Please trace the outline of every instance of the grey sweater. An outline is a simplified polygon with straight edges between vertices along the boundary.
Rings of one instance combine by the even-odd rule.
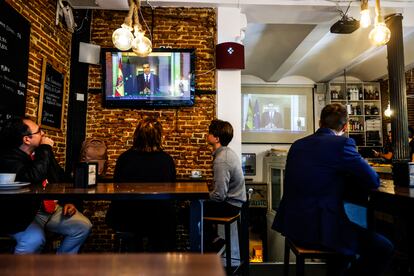
[[[242,170],[240,160],[234,151],[228,147],[222,146],[213,152],[214,161],[213,164],[213,172],[214,176],[213,183],[213,189],[210,193],[210,199],[216,201],[226,201],[234,206],[241,207],[242,203],[246,201],[246,193],[244,176]]]

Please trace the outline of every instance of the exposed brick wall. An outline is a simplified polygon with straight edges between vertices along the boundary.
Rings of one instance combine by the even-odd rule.
[[[193,168],[201,169],[204,175],[211,176],[211,150],[206,143],[205,138],[209,123],[215,116],[216,98],[214,94],[196,94],[196,104],[192,107],[181,108],[145,109],[103,109],[100,94],[89,94],[88,99],[87,124],[87,137],[98,137],[103,139],[107,142],[109,155],[108,174],[112,175],[116,160],[120,154],[131,146],[133,133],[138,120],[145,116],[154,116],[159,118],[164,128],[164,140],[165,150],[175,159],[178,176],[188,176]],[[214,9],[200,8],[154,8],[154,21],[151,15],[151,9],[143,9],[143,14],[150,29],[153,23],[153,47],[196,48],[196,90],[215,90],[215,83],[214,60],[214,50],[216,31],[216,17]],[[114,30],[120,27],[127,13],[123,11],[113,11],[97,10],[93,12],[92,31],[92,41],[103,47],[113,47],[111,36]],[[89,66],[89,89],[101,89],[102,74],[100,66]]]
[[[43,58],[45,58],[58,70],[67,74],[66,87],[68,92],[70,80],[70,49],[72,34],[60,23],[56,27],[55,22],[56,0],[38,0],[34,1],[20,0],[5,0],[9,4],[27,19],[31,24],[31,28],[29,52],[29,66],[27,90],[26,111],[24,113],[36,122],[38,112],[41,77],[41,73]],[[66,126],[68,97],[66,97],[64,104],[65,111],[63,121],[62,131],[58,131],[46,130],[47,135],[55,141],[54,151],[58,160],[62,166],[64,165],[66,146]]]
[[[215,117],[216,97],[214,93],[209,94],[197,93],[195,106],[183,108],[141,109],[106,109],[102,107],[102,94],[88,94],[87,127],[86,133],[87,137],[97,137],[106,141],[109,155],[108,174],[112,175],[117,157],[132,145],[132,136],[138,121],[144,116],[156,116],[161,121],[164,131],[164,143],[165,149],[175,160],[178,177],[188,176],[193,168],[201,169],[204,175],[211,177],[211,149],[207,144],[205,139],[210,121]],[[180,8],[155,8],[154,13],[153,38],[152,42],[154,48],[162,46],[177,48],[196,48],[196,89],[214,91],[215,83],[214,58],[214,49],[216,33],[216,17],[214,9]],[[105,216],[109,202],[85,202],[85,213],[93,222],[94,226],[91,234],[83,248],[83,252],[113,251],[114,232],[105,223]],[[111,37],[113,31],[121,25],[127,12],[97,10],[93,12],[92,31],[92,42],[104,47],[114,48]],[[89,89],[101,89],[102,75],[100,66],[91,66],[89,68]],[[187,230],[180,221],[177,230],[177,251],[186,251],[188,246],[188,235]],[[152,24],[151,9],[142,9],[149,28]]]

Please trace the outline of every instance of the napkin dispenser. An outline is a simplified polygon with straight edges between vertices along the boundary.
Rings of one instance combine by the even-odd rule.
[[[77,164],[75,171],[75,179],[74,184],[75,188],[88,188],[97,184],[98,174],[98,163],[94,162],[81,162]]]

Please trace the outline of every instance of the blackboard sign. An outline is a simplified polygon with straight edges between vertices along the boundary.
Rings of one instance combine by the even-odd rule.
[[[6,119],[14,115],[21,116],[25,115],[28,71],[29,48],[30,32],[30,22],[27,20],[4,1],[0,1],[0,125]]]
[[[65,86],[65,74],[62,73],[54,69],[52,65],[48,63],[45,58],[43,62],[42,75],[40,97],[39,103],[38,124],[45,128],[48,128],[57,130],[61,130],[63,122],[64,103],[66,87]]]

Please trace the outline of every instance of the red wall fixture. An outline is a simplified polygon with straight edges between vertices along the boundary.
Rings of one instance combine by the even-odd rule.
[[[244,45],[238,43],[232,42],[225,42],[216,45],[216,69],[245,69],[244,54]]]

